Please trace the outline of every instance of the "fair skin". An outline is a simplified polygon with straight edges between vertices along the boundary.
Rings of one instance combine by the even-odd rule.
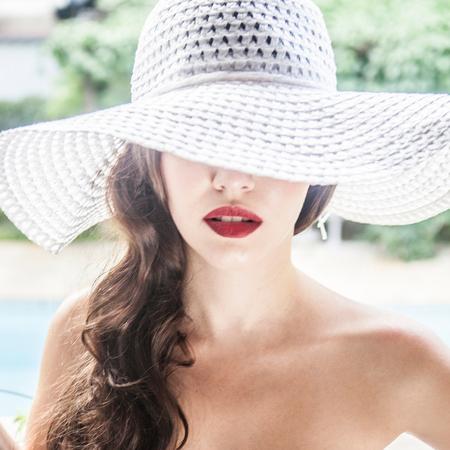
[[[296,305],[295,296],[298,286],[296,270],[291,261],[291,247],[294,225],[302,207],[309,185],[305,183],[295,183],[263,177],[255,177],[246,173],[214,167],[180,158],[168,153],[162,153],[161,172],[166,184],[170,212],[179,231],[187,245],[188,261],[186,279],[190,280],[186,287],[183,300],[196,325],[196,337],[210,344],[234,346],[237,341],[257,339],[262,342],[264,338],[272,341],[283,327]],[[251,210],[264,220],[262,225],[254,232],[244,238],[224,237],[217,234],[201,219],[212,210],[226,204],[237,204]]]
[[[195,324],[190,340],[196,356],[196,365],[175,372],[172,382],[189,423],[189,439],[183,450],[276,449],[341,450],[381,450],[403,432],[409,432],[438,450],[450,450],[450,350],[428,329],[405,317],[353,301],[325,287],[290,264],[290,247],[294,222],[302,206],[307,187],[304,183],[288,183],[198,164],[169,155],[163,159],[163,170],[168,190],[170,211],[185,242],[189,257],[187,283],[183,300]],[[45,344],[38,387],[28,419],[25,450],[45,450],[45,430],[38,419],[58,395],[51,386],[64,378],[72,360],[85,351],[79,337],[86,314],[88,294],[88,288],[64,301],[51,323]],[[201,220],[211,209],[233,201],[246,206],[263,218],[264,223],[256,232],[242,239],[224,238],[213,233]]]

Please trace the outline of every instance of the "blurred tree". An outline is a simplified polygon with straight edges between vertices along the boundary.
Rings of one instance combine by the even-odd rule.
[[[91,9],[95,8],[96,4],[96,0],[67,0],[66,3],[61,6],[56,8],[55,14],[58,19],[66,19],[71,18],[77,16],[81,12],[87,9]]]
[[[46,48],[55,58],[61,69],[60,76],[53,95],[48,101],[47,114],[50,119],[65,117],[81,112],[91,111],[130,101],[130,80],[138,38],[146,16],[151,9],[154,2],[146,0],[99,0],[95,17],[83,15],[62,21],[55,28],[46,44]]]
[[[372,225],[366,226],[352,237],[373,242],[379,242],[385,252],[391,255],[396,256],[405,261],[430,258],[434,257],[438,250],[438,246],[443,243],[442,235],[444,230],[448,231],[450,224],[450,209],[432,218],[413,224],[392,227],[388,226]]]
[[[316,0],[324,15],[334,46],[338,70],[338,90],[360,90],[412,92],[450,92],[450,5],[448,0],[411,0],[406,3],[401,0],[379,0],[375,3],[364,0]]]
[[[46,99],[42,97],[29,96],[18,101],[0,101],[0,131],[7,129],[30,124],[39,121],[45,120],[46,118],[44,111],[46,106]]]

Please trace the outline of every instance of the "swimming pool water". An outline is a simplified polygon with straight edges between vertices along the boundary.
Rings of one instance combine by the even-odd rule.
[[[11,390],[32,397],[36,388],[40,362],[47,330],[52,316],[59,305],[59,302],[39,301],[0,301],[0,412],[0,416],[10,416],[26,412],[31,404],[31,399],[5,393],[1,390]]]
[[[14,416],[20,413],[26,414],[31,404],[31,399],[37,386],[40,362],[49,323],[60,303],[52,301],[6,301],[0,301],[0,416]],[[383,305],[384,308],[394,310],[411,317],[429,327],[450,346],[450,305],[405,305]],[[3,391],[11,391],[26,396],[24,397]]]

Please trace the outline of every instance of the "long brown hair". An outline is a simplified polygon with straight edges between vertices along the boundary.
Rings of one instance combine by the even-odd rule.
[[[86,352],[79,357],[67,376],[61,395],[48,413],[50,426],[47,435],[47,449],[144,450],[182,449],[190,431],[188,421],[168,381],[169,376],[179,365],[192,366],[195,361],[190,350],[187,334],[182,332],[182,321],[189,320],[181,300],[181,291],[186,261],[184,242],[169,213],[164,183],[160,171],[160,152],[128,143],[109,174],[107,190],[110,207],[114,214],[114,222],[118,235],[126,244],[124,255],[89,293],[87,315],[81,337]],[[331,199],[335,186],[318,186],[310,186],[301,212],[295,224],[293,234],[298,234],[315,222]],[[181,430],[180,423],[185,427],[182,442],[176,447],[176,439]],[[175,359],[175,349],[179,349],[185,358]]]

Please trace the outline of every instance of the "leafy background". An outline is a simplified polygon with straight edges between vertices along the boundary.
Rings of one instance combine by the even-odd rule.
[[[450,92],[450,10],[447,0],[379,0],[375,3],[364,0],[315,0],[323,13],[335,51],[339,90],[357,90],[403,92]],[[50,98],[29,97],[13,103],[0,101],[0,130],[46,120],[52,120],[112,106],[130,101],[130,80],[138,38],[146,17],[155,2],[146,0],[98,0],[96,17],[83,15],[59,22],[45,43],[45,49],[56,59],[61,71]],[[381,246],[386,252],[405,261],[433,257],[441,246],[450,243],[450,210],[416,224],[396,226],[367,225],[344,220],[342,234],[344,240],[353,239],[365,240]],[[26,239],[18,229],[0,212],[0,239]],[[80,235],[76,240],[101,238],[102,234],[97,225]]]

